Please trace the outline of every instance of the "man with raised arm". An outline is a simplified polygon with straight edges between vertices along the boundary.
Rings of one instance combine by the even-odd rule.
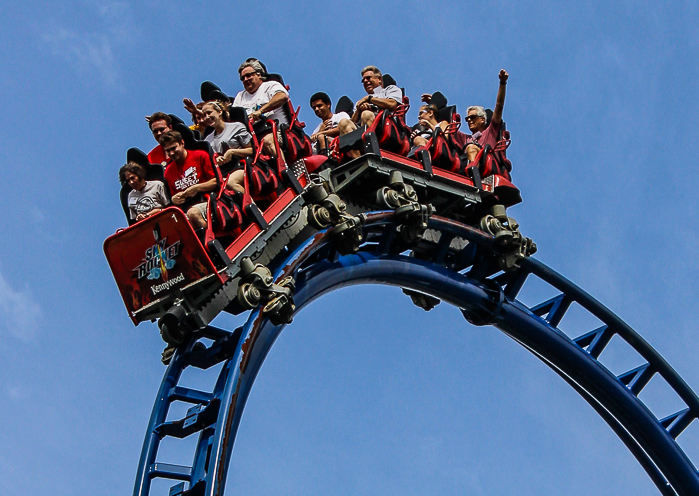
[[[289,123],[282,107],[287,104],[289,97],[287,90],[283,85],[275,81],[266,81],[266,72],[260,61],[253,59],[249,60],[240,65],[238,70],[241,81],[245,89],[237,94],[232,105],[245,108],[248,116],[257,122],[263,115],[269,119],[277,120],[278,125]],[[263,150],[268,155],[276,158],[276,150],[272,135],[268,134],[263,139]],[[281,144],[281,135],[279,131],[276,138]]]
[[[160,136],[160,142],[169,160],[164,175],[171,194],[171,202],[184,210],[194,230],[207,227],[207,203],[201,198],[201,194],[215,191],[218,185],[209,154],[201,150],[185,150],[184,141],[180,133],[176,131],[170,131]]]
[[[457,132],[453,138],[454,142],[463,148],[465,147],[465,152],[469,162],[473,161],[482,147],[489,144],[493,149],[497,144],[502,126],[502,116],[504,107],[506,92],[506,86],[509,75],[503,68],[499,73],[499,87],[497,95],[496,102],[490,122],[487,126],[487,116],[485,110],[482,106],[474,106],[468,107],[465,119],[469,129],[474,134],[468,135],[463,133]]]
[[[340,131],[338,127],[339,122],[345,119],[350,119],[350,116],[345,112],[333,113],[331,109],[331,101],[328,95],[323,92],[318,92],[310,97],[310,104],[316,116],[320,118],[321,122],[314,130],[310,138],[314,146],[315,151],[321,150],[327,148],[328,138],[333,138],[339,135]]]
[[[172,120],[170,116],[162,112],[156,112],[147,118],[150,129],[156,141],[159,141],[160,136],[165,133],[172,130]],[[162,147],[160,144],[159,144],[148,153],[148,162],[159,164],[165,166],[168,160]]]

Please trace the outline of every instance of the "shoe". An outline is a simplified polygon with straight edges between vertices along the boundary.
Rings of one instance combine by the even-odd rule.
[[[170,362],[177,348],[174,346],[167,346],[162,353],[161,360],[164,365],[168,365]]]

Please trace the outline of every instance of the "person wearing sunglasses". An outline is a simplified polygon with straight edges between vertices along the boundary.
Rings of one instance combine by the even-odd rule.
[[[412,144],[415,146],[424,146],[432,136],[436,127],[440,127],[442,130],[446,129],[448,123],[444,121],[439,122],[436,117],[437,115],[437,109],[434,105],[428,104],[426,105],[422,105],[418,113],[418,123],[414,126],[411,135]]]
[[[502,116],[504,107],[506,91],[506,86],[509,75],[503,68],[499,73],[499,87],[497,95],[496,102],[490,122],[487,122],[487,115],[483,106],[472,106],[468,107],[465,120],[472,134],[468,135],[460,132],[455,133],[453,137],[454,142],[464,150],[469,162],[473,161],[482,147],[489,144],[494,149],[499,139],[502,126]]]
[[[395,110],[402,102],[402,91],[395,85],[389,85],[383,88],[383,80],[381,71],[376,66],[366,66],[361,72],[362,79],[361,80],[367,95],[356,102],[353,115],[350,120],[344,119],[339,123],[340,135],[348,134],[356,129],[358,125],[367,126],[371,126],[378,112],[382,110]]]
[[[266,71],[260,62],[255,59],[249,59],[240,66],[238,70],[244,89],[237,94],[233,102],[233,106],[246,108],[247,115],[255,121],[259,121],[262,115],[271,120],[276,120],[279,126],[283,124],[290,124],[282,108],[289,100],[288,92],[284,86],[276,81],[266,81]],[[263,139],[263,150],[268,156],[277,157],[272,135],[268,134]],[[280,141],[280,135],[276,138]]]
[[[352,121],[361,125],[371,126],[377,113],[381,110],[395,110],[398,105],[402,103],[402,92],[396,85],[390,85],[384,88],[381,70],[374,66],[367,66],[361,71],[362,83],[367,95],[356,102]]]

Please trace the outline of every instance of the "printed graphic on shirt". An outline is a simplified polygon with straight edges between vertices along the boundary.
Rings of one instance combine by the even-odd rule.
[[[199,183],[199,179],[196,168],[192,166],[185,171],[183,177],[175,181],[175,186],[178,191],[182,191],[190,187]]]
[[[143,196],[135,204],[134,208],[137,214],[146,213],[150,212],[154,209],[159,207],[153,198],[149,196]]]

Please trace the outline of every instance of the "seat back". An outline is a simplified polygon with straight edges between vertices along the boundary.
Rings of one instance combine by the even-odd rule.
[[[215,91],[221,92],[221,88],[212,82],[206,81],[201,84],[200,91],[201,100],[204,102],[210,101],[216,99],[215,97],[212,97],[212,93]]]
[[[440,110],[448,105],[448,101],[446,96],[441,93],[442,92],[436,91],[438,92],[433,93],[430,100],[430,104],[436,106],[438,110]]]
[[[462,162],[458,150],[451,142],[440,127],[436,127],[432,138],[427,146],[430,154],[431,162],[433,166],[448,170],[452,172],[459,172],[461,168]],[[455,132],[459,125],[450,124],[447,129],[448,133]]]
[[[351,116],[353,113],[354,106],[354,102],[347,96],[344,95],[337,101],[335,109],[335,113],[345,112]]]

